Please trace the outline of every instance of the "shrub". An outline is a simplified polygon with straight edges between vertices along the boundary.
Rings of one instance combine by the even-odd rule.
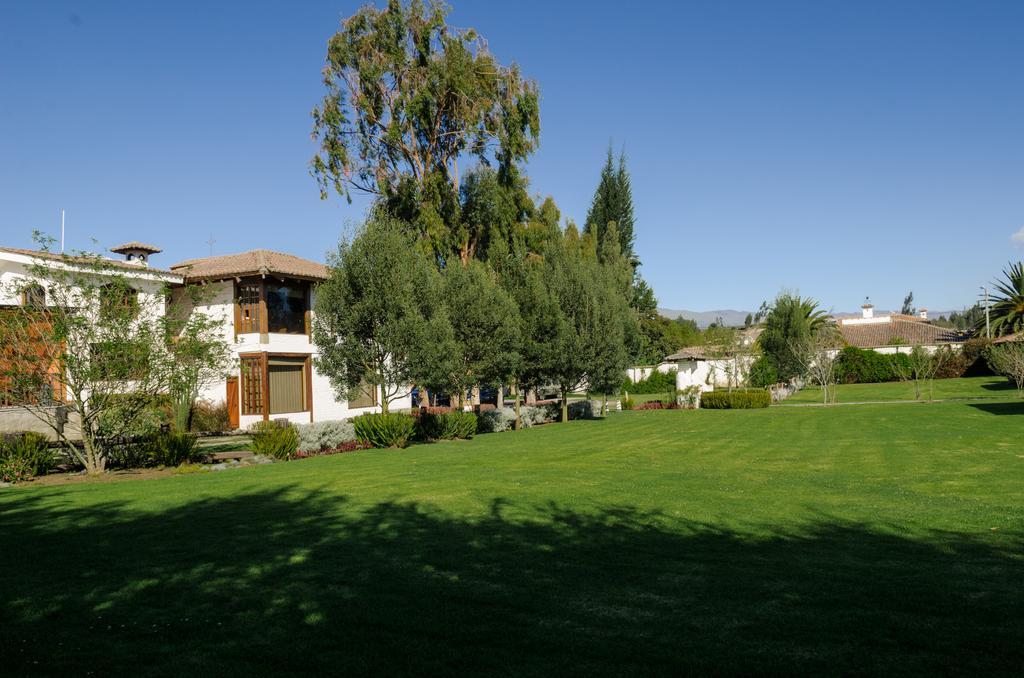
[[[252,440],[251,448],[254,453],[265,455],[280,460],[286,460],[294,456],[298,450],[299,442],[299,436],[295,427],[290,424],[282,426],[272,421],[261,421],[256,423],[250,428]]]
[[[477,415],[470,412],[456,411],[435,414],[425,413],[420,415],[416,420],[416,434],[422,440],[438,440],[465,439],[472,438],[477,431],[478,425]]]
[[[621,400],[621,406],[623,410],[630,410],[634,409],[635,405],[635,401],[631,398],[627,396]]]
[[[24,461],[32,476],[45,475],[57,465],[57,458],[54,452],[50,447],[48,438],[41,434],[29,431],[15,436],[9,437],[6,441],[0,442],[0,459],[12,459]],[[12,468],[20,468],[20,464],[12,464]]]
[[[222,432],[231,430],[230,418],[227,404],[222,401],[218,403],[211,403],[207,401],[197,401],[194,405],[192,411],[190,430],[194,432]]]
[[[585,400],[568,403],[568,414],[570,420],[585,419],[593,419],[600,410],[600,403],[592,400]]]
[[[766,355],[760,355],[751,365],[748,375],[748,381],[752,386],[759,387],[765,387],[773,385],[779,382],[777,370],[771,360]]]
[[[300,425],[296,426],[299,438],[299,450],[308,453],[337,448],[343,444],[356,439],[354,427],[351,421],[345,420],[333,420]]]
[[[188,463],[195,463],[201,460],[205,455],[200,450],[197,437],[191,434],[174,431],[164,431],[151,436],[148,441],[149,453],[149,458],[152,464],[163,466],[178,466]]]
[[[12,456],[0,458],[0,482],[10,483],[12,484],[28,480],[34,477],[32,466],[28,459]]]
[[[109,468],[122,469],[143,468],[151,465],[152,459],[148,442],[151,436],[156,434],[134,438],[128,438],[106,439],[102,441],[107,461]]]
[[[357,438],[370,444],[374,447],[381,448],[395,447],[400,448],[407,447],[415,432],[416,426],[416,419],[406,414],[394,413],[367,413],[353,419],[354,432]]]
[[[622,387],[624,391],[635,393],[646,394],[666,393],[675,389],[677,370],[672,369],[667,372],[654,371],[645,379],[634,382],[628,378],[624,382]]]
[[[521,415],[523,428],[528,428],[537,425],[548,423],[550,420],[547,413],[546,408],[533,406],[524,406],[521,406]]]
[[[701,398],[701,407],[705,409],[742,409],[765,408],[771,404],[771,394],[765,390],[741,390],[739,391],[713,391],[704,393]]]
[[[478,427],[477,432],[481,434],[504,432],[513,428],[515,420],[515,413],[513,409],[508,408],[481,411],[478,417]]]
[[[363,441],[354,439],[342,442],[336,446],[315,451],[308,451],[300,450],[292,457],[296,459],[330,455],[366,449],[372,449],[372,445]]]

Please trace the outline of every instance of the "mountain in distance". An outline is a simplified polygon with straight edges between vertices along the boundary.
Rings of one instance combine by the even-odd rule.
[[[752,311],[723,310],[697,311],[681,310],[665,308],[658,308],[659,314],[673,320],[681,317],[685,319],[694,320],[700,328],[705,328],[720,318],[725,326],[742,326],[748,313],[752,314]]]
[[[723,310],[697,311],[663,308],[658,307],[658,311],[660,315],[672,320],[682,317],[690,320],[694,320],[701,329],[706,328],[720,317],[726,326],[735,327],[743,326],[746,316],[754,311],[740,311],[728,309]],[[829,314],[836,318],[857,317],[862,316],[859,310],[855,312],[833,312]],[[948,318],[952,311],[928,311],[928,319],[933,320],[943,316]],[[888,315],[899,312],[882,310],[875,308],[875,316]]]

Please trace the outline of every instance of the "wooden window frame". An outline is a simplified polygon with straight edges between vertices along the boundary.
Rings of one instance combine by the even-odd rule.
[[[270,417],[270,395],[269,362],[271,358],[304,358],[303,364],[305,387],[305,398],[310,422],[314,421],[314,410],[312,386],[312,355],[307,353],[266,352],[239,354],[240,361],[248,360],[260,360],[259,368],[261,373],[261,393],[262,401],[259,411],[247,412],[246,407],[247,398],[244,367],[240,369],[240,380],[241,396],[239,406],[240,414],[244,416],[250,416],[254,414],[262,414],[263,421],[268,421]]]

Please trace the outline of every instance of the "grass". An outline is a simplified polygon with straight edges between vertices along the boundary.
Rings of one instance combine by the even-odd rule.
[[[1008,398],[1016,395],[1015,387],[1004,377],[993,377],[989,376],[954,379],[938,379],[933,382],[933,398],[937,400],[956,399],[991,399]],[[890,382],[871,384],[840,384],[836,389],[836,403],[901,401],[906,400],[911,401],[915,400],[915,387],[913,382]],[[803,389],[786,400],[784,404],[822,403],[821,388],[814,386]],[[922,382],[922,399],[928,399],[928,385]]]
[[[762,674],[1015,674],[1024,662],[1024,452],[1020,445],[1024,402],[1006,398],[904,407],[778,408],[744,411],[646,411],[393,451],[370,451],[222,472],[153,480],[43,487],[28,485],[0,490],[0,648],[5,674],[245,675],[275,673],[595,675]]]

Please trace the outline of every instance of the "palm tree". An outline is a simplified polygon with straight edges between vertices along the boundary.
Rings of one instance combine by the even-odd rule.
[[[1003,271],[1004,280],[993,281],[995,296],[990,308],[991,330],[994,336],[1013,334],[1024,330],[1024,262],[1010,263],[1008,268]]]
[[[817,301],[810,298],[802,298],[798,295],[790,293],[782,293],[777,297],[766,316],[764,330],[758,340],[763,351],[774,366],[781,379],[788,379],[801,373],[802,367],[793,347],[804,342],[817,335],[829,326],[830,322],[828,313],[820,308]]]

